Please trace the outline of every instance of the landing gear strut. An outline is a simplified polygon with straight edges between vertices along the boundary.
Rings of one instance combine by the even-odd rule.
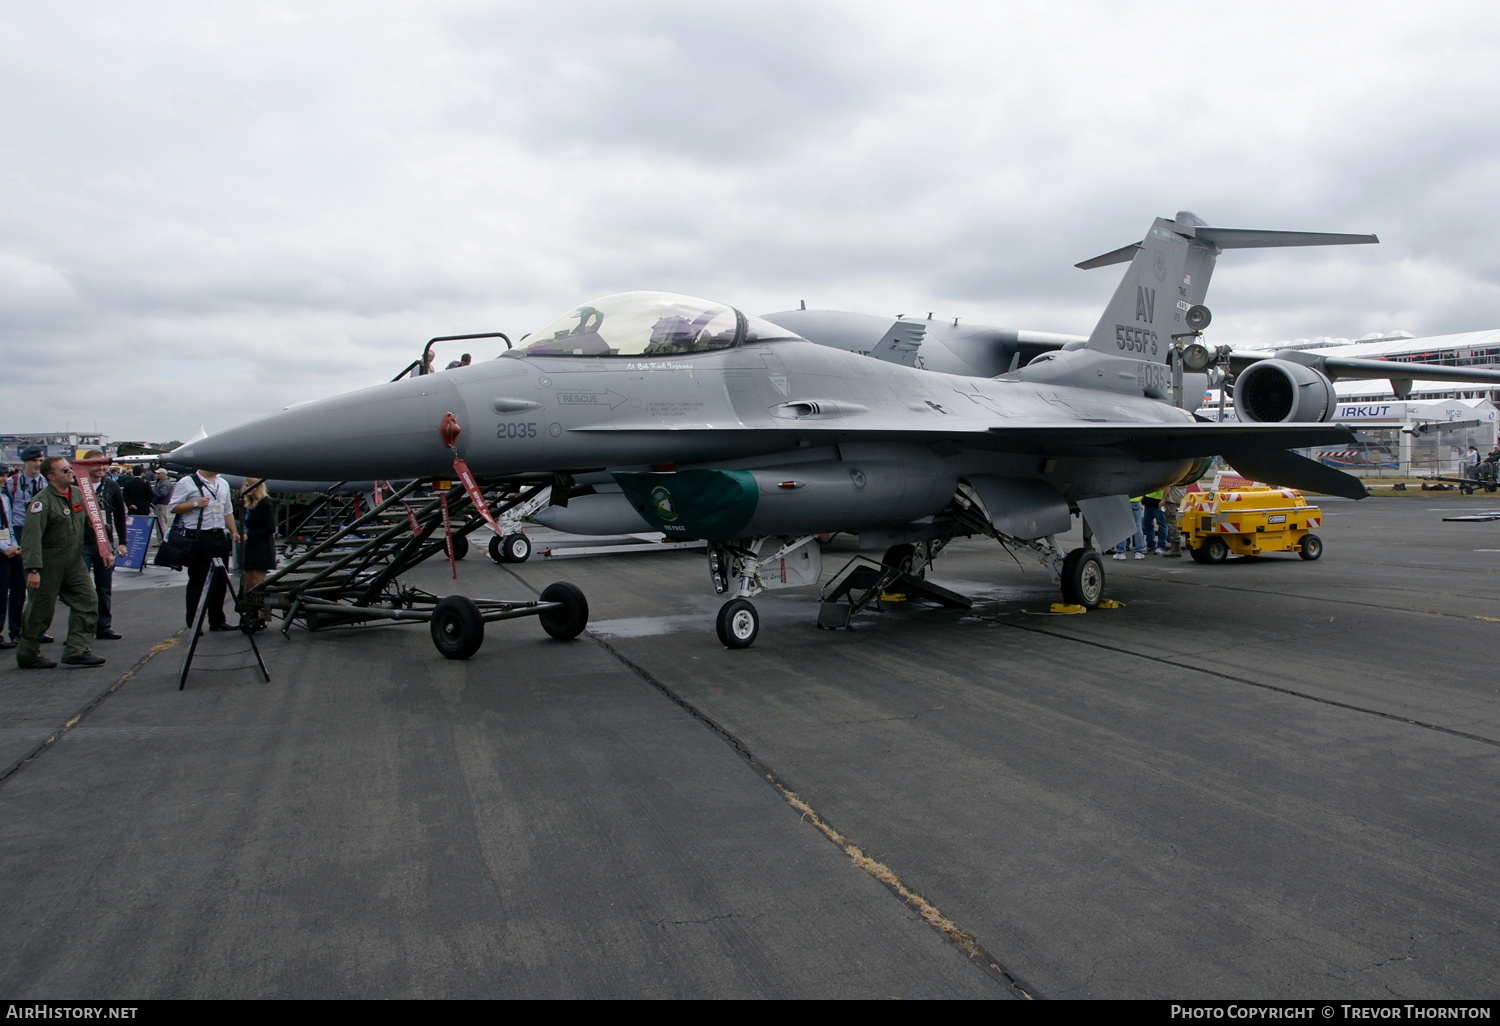
[[[1097,550],[1087,547],[1078,548],[1064,554],[1054,535],[1038,540],[1020,539],[997,533],[996,538],[1009,549],[1027,551],[1046,568],[1059,586],[1064,603],[1096,609],[1103,599],[1105,580],[1103,561]]]
[[[765,590],[815,584],[821,573],[821,549],[815,536],[754,538],[735,545],[721,542],[710,543],[708,552],[710,573],[716,592],[732,596],[721,608],[716,619],[717,637],[727,647],[733,649],[747,648],[756,640],[759,628],[759,613],[749,599]]]

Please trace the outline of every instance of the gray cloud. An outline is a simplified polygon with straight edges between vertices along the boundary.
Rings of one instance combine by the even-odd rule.
[[[811,4],[786,2],[707,4],[681,0],[640,3],[583,2],[568,5],[566,14],[515,5],[470,11],[454,20],[454,46],[487,89],[466,111],[465,125],[516,131],[539,151],[553,151],[562,160],[608,148],[646,152],[656,160],[714,165],[759,164],[778,155],[789,144],[868,107],[880,92],[896,88],[896,82],[882,73],[885,57],[854,3]]]
[[[1118,279],[1114,270],[1079,272],[1071,264],[1138,238],[1153,217],[1191,208],[1217,225],[1379,232],[1385,244],[1363,250],[1234,252],[1221,260],[1209,300],[1225,342],[1395,329],[1432,333],[1493,326],[1500,258],[1493,247],[1500,119],[1492,77],[1496,16],[1488,6],[1261,5],[1228,11],[1179,2],[1145,8],[1084,2],[1029,6],[957,3],[388,3],[364,4],[278,3],[223,9],[185,3],[36,5],[0,13],[0,341],[8,357],[0,404],[16,427],[93,422],[119,437],[179,437],[393,375],[431,335],[500,329],[517,335],[590,295],[646,286],[705,294],[763,311],[808,304],[885,313],[916,312],[1052,330],[1087,331]]]

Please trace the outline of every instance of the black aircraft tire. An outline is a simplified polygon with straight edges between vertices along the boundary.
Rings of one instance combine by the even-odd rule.
[[[1096,609],[1103,597],[1104,583],[1104,567],[1101,557],[1094,549],[1078,548],[1067,554],[1063,562],[1061,586],[1064,601],[1070,604],[1081,605],[1089,609]]]
[[[453,549],[453,555],[455,560],[463,560],[469,552],[470,545],[467,535],[455,535],[451,538]]]
[[[449,659],[467,659],[476,653],[482,645],[484,632],[484,622],[478,606],[471,600],[463,596],[449,596],[440,600],[434,608],[430,622],[430,631],[434,645],[441,654]]]
[[[1301,559],[1308,561],[1313,561],[1319,559],[1323,551],[1323,544],[1318,536],[1311,534],[1306,534],[1303,539],[1298,553]]]
[[[722,644],[731,649],[749,648],[757,638],[759,626],[759,615],[753,604],[745,599],[734,599],[725,603],[719,611],[716,622],[717,635]]]
[[[493,562],[498,564],[505,562],[504,556],[503,539],[498,535],[492,535],[488,544],[488,553]]]
[[[898,544],[889,547],[881,558],[881,562],[883,566],[895,568],[905,571],[909,570],[911,561],[915,551],[915,546],[911,544]]]
[[[577,637],[587,626],[589,613],[588,604],[583,592],[576,586],[567,582],[557,582],[548,586],[541,594],[540,599],[545,602],[558,602],[563,604],[562,609],[544,611],[537,616],[544,630],[552,637],[559,640],[570,640]]]
[[[518,533],[505,538],[502,543],[502,556],[505,562],[514,563],[523,563],[530,559],[532,548],[529,538],[523,533]]]
[[[1230,553],[1229,545],[1221,538],[1212,537],[1205,542],[1202,548],[1205,561],[1212,564],[1225,563]]]

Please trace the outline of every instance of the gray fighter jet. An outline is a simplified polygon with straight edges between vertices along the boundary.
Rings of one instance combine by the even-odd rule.
[[[556,527],[623,534],[647,525],[672,537],[708,540],[712,583],[727,599],[718,616],[718,635],[729,648],[752,644],[760,621],[750,599],[765,589],[816,584],[821,573],[819,534],[856,532],[862,548],[887,551],[881,563],[916,576],[951,538],[981,534],[1036,557],[1053,574],[1066,600],[1092,607],[1104,596],[1103,564],[1093,546],[1064,552],[1056,540],[1080,514],[1096,544],[1108,548],[1135,531],[1127,497],[1198,477],[1215,455],[1256,479],[1356,498],[1367,494],[1358,480],[1287,450],[1350,442],[1351,429],[1331,422],[1336,401],[1326,370],[1289,357],[1242,365],[1235,397],[1239,423],[1204,423],[1172,401],[1196,393],[1220,365],[1225,376],[1236,369],[1197,340],[1209,317],[1202,302],[1217,253],[1228,248],[1375,242],[1375,237],[1211,228],[1187,213],[1155,221],[1144,240],[1079,266],[1131,261],[1123,281],[1087,342],[1040,341],[1029,354],[1018,337],[998,377],[942,373],[806,341],[796,330],[715,302],[660,292],[634,292],[594,300],[545,325],[498,359],[301,405],[185,446],[173,458],[221,470],[305,479],[450,475],[457,456],[480,478],[555,474],[559,482],[597,481],[590,494],[553,489],[566,506],[549,511]],[[1378,377],[1429,378],[1428,368],[1386,363]]]

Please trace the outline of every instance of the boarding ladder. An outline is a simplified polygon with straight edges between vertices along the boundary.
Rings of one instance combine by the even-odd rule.
[[[431,483],[424,478],[405,483],[363,513],[331,526],[303,550],[289,557],[258,586],[244,594],[245,609],[265,608],[283,613],[285,635],[294,621],[312,630],[382,619],[429,619],[427,608],[439,601],[437,596],[401,584],[399,576],[441,552],[456,561],[468,550],[467,535],[488,525],[463,488],[428,490]],[[531,500],[554,483],[550,475],[543,481],[491,482],[481,485],[481,493],[497,516]]]

